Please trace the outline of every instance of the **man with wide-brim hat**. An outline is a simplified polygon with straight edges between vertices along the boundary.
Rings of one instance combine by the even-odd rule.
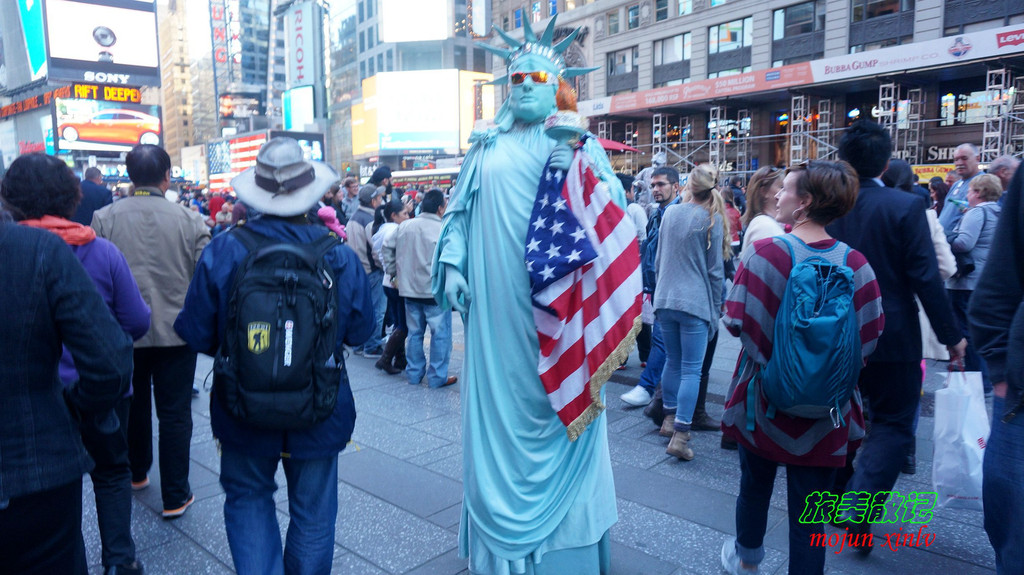
[[[337,456],[349,441],[354,426],[355,409],[346,371],[342,364],[336,404],[328,419],[297,432],[257,429],[229,414],[217,397],[218,387],[215,381],[210,407],[212,430],[221,447],[220,482],[225,492],[225,529],[237,573],[330,572],[332,563],[337,512]],[[231,181],[239,198],[263,214],[246,222],[243,228],[281,243],[304,244],[316,242],[329,232],[325,227],[308,224],[305,214],[339,177],[328,165],[306,159],[297,141],[284,137],[270,140],[261,148],[255,165]],[[216,236],[203,252],[187,294],[185,304],[173,327],[194,350],[214,355],[226,339],[227,313],[236,269],[249,252],[238,237],[239,229]],[[337,330],[334,357],[342,357],[343,345],[361,345],[371,334],[373,314],[366,275],[355,253],[340,242],[325,255],[337,285]],[[289,488],[289,527],[286,547],[282,548],[274,498],[277,486],[274,479],[279,461],[283,464]]]

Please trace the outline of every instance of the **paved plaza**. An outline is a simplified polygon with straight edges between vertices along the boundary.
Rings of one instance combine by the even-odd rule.
[[[445,575],[469,572],[457,552],[462,490],[462,463],[459,384],[437,390],[410,385],[400,376],[388,376],[374,368],[372,360],[351,356],[348,367],[358,413],[353,442],[339,457],[339,511],[333,573],[366,575],[411,573]],[[607,386],[609,440],[616,484],[619,520],[612,530],[612,573],[620,575],[722,574],[718,558],[724,538],[735,533],[734,509],[740,474],[737,452],[719,449],[720,432],[694,433],[695,460],[683,463],[665,454],[666,441],[639,409],[626,407],[618,397],[632,388],[641,373],[635,351],[625,370],[618,371]],[[209,421],[209,396],[205,389],[194,402],[191,479],[196,501],[184,517],[171,521],[162,520],[158,468],[151,470],[151,487],[135,493],[133,527],[139,557],[150,575],[233,574],[222,514],[224,495],[218,482],[219,458]],[[865,559],[854,551],[828,552],[825,572],[839,575],[922,573],[977,575],[994,572],[994,555],[983,530],[981,512],[942,509],[924,531],[935,535],[928,548],[877,548]],[[941,364],[931,364],[918,433],[918,474],[901,477],[895,488],[902,493],[931,490],[932,393],[940,384]],[[760,573],[787,573],[788,542],[784,471],[780,471],[769,516],[766,556]],[[712,415],[719,416],[739,347],[738,340],[723,333],[715,356],[707,405]],[[86,478],[83,528],[91,573],[100,574],[100,545],[90,481]],[[463,326],[455,316],[452,374],[458,374],[462,366]],[[279,471],[277,498],[282,534],[287,525],[284,473]],[[213,361],[201,355],[195,379],[202,390]],[[875,525],[876,543],[884,532],[917,531],[919,526],[893,524],[882,529]],[[536,368],[524,357],[522,369]]]

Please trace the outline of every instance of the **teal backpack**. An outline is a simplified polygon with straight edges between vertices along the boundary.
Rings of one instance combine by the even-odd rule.
[[[792,416],[813,419],[830,417],[835,428],[845,425],[841,414],[843,407],[851,398],[857,383],[862,365],[859,325],[854,304],[855,284],[853,270],[846,262],[851,248],[839,242],[827,250],[818,250],[810,247],[796,237],[780,236],[789,249],[793,264],[775,321],[773,350],[767,364],[754,376],[760,379],[761,389],[768,400],[767,417],[772,418],[778,410]],[[748,399],[747,427],[751,432],[754,428],[754,401]]]

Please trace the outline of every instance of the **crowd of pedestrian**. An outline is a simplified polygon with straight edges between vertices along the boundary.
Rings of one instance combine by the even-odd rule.
[[[25,327],[0,350],[0,386],[11,401],[3,402],[3,451],[25,455],[5,460],[0,483],[0,533],[18,525],[20,553],[0,536],[0,555],[16,558],[15,572],[85,572],[81,533],[81,472],[92,473],[105,574],[142,574],[131,532],[131,492],[148,488],[153,456],[152,410],[155,404],[163,518],[181,517],[196,499],[189,484],[192,385],[198,352],[218,357],[211,407],[214,434],[220,442],[225,526],[238,573],[297,572],[301,566],[330,570],[337,508],[337,456],[351,437],[356,412],[343,362],[352,355],[374,360],[377,369],[435,389],[452,385],[452,309],[467,310],[472,277],[462,279],[453,237],[469,243],[467,218],[465,198],[448,217],[449,197],[443,190],[395,187],[389,169],[380,167],[365,184],[302,157],[298,144],[280,137],[263,145],[255,166],[232,182],[233,194],[170,189],[170,158],[159,146],[139,145],[125,159],[134,190],[116,202],[94,167],[79,182],[61,160],[40,154],[23,155],[10,166],[1,186],[3,266],[4,325]],[[787,466],[791,573],[823,573],[825,548],[807,547],[806,538],[825,527],[798,520],[805,496],[819,490],[869,501],[891,490],[900,472],[913,473],[924,358],[941,359],[982,374],[993,427],[985,462],[985,522],[1001,574],[1024,570],[1020,547],[1024,477],[1020,410],[1023,392],[1021,316],[1024,172],[1015,157],[999,157],[982,172],[977,147],[965,142],[954,153],[955,171],[919,186],[909,164],[891,157],[891,140],[877,124],[860,120],[843,133],[837,160],[758,169],[745,184],[739,175],[723,179],[705,162],[682,174],[660,157],[625,190],[626,213],[635,228],[645,294],[638,384],[621,396],[625,405],[643,407],[667,442],[666,452],[682,461],[695,459],[691,432],[722,430],[721,447],[738,450],[742,481],[736,505],[736,536],[722,546],[722,566],[730,573],[755,573],[764,553],[765,519],[778,466]],[[257,253],[279,244],[324,246],[317,257],[330,312],[328,351],[337,381],[326,411],[300,428],[271,428],[246,419],[220,380],[246,363],[226,353],[241,309],[232,294]],[[839,371],[855,384],[826,418],[778,406],[769,388],[791,323],[786,296],[801,264],[812,256],[824,275],[847,268],[855,308],[848,312],[856,329],[856,364]],[[706,410],[708,373],[719,337],[740,337],[741,349],[720,422]],[[489,372],[510,350],[488,338],[512,326],[490,325],[467,330],[467,345],[490,357],[476,368]],[[282,546],[273,498],[278,464],[287,476],[291,523]],[[243,340],[253,355],[272,345],[271,322],[250,324]],[[60,509],[61,524],[44,525],[34,516],[44,509]],[[848,522],[850,532],[868,534],[871,524]],[[288,266],[310,260],[293,247]],[[489,306],[508,304],[492,292]]]

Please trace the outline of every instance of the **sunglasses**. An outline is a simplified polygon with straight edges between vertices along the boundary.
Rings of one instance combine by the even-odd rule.
[[[531,78],[534,83],[541,84],[547,83],[552,76],[553,75],[543,71],[536,71],[534,72],[518,72],[510,74],[510,82],[514,85],[519,85],[524,83],[527,77]]]

